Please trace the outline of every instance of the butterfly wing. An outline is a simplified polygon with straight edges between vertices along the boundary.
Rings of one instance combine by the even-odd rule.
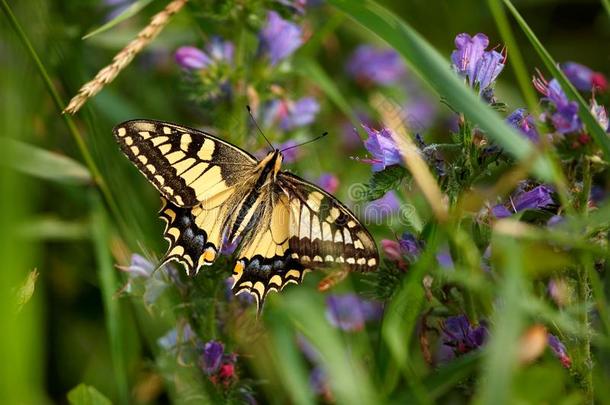
[[[379,257],[376,245],[372,237],[351,211],[331,195],[291,173],[280,172],[275,190],[268,193],[268,199],[260,203],[259,207],[263,211],[259,217],[259,226],[247,238],[240,248],[233,274],[234,283],[233,290],[235,294],[247,292],[255,297],[260,309],[268,292],[280,290],[289,283],[300,283],[307,271],[315,268],[332,265],[338,265],[350,271],[374,271],[378,265]]]
[[[210,134],[198,130],[169,123],[149,120],[132,120],[120,124],[114,128],[113,132],[122,150],[128,157],[168,201],[179,207],[193,207],[241,183],[244,179],[244,174],[250,172],[255,166],[257,162],[255,158],[244,151]]]
[[[226,218],[241,198],[245,184],[251,177],[257,162],[255,158],[235,146],[204,132],[170,123],[146,120],[135,120],[122,123],[113,130],[122,150],[163,196],[160,216],[167,224],[163,235],[170,245],[163,262],[174,260],[183,263],[189,275],[195,275],[202,266],[212,264],[221,247]]]
[[[377,247],[374,240],[368,231],[348,208],[333,196],[316,186],[291,173],[282,172],[278,180],[281,186],[290,197],[290,229],[289,248],[304,266],[313,267],[335,264],[346,270],[364,272],[376,270],[380,261]]]

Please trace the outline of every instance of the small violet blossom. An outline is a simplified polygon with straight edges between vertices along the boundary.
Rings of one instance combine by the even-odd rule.
[[[549,333],[548,336],[548,344],[551,349],[553,353],[560,361],[562,365],[566,368],[570,368],[572,363],[571,359],[567,352],[565,345],[554,335]]]
[[[301,27],[284,19],[275,11],[269,11],[267,17],[267,22],[259,34],[259,54],[265,55],[270,58],[271,65],[275,65],[292,54],[303,43]]]
[[[213,37],[206,47],[204,51],[198,48],[191,46],[185,46],[178,48],[175,54],[176,62],[182,67],[189,70],[200,70],[208,68],[212,65],[225,63],[230,65],[233,61],[234,45],[229,41],[225,41],[218,37]]]
[[[380,318],[382,311],[382,307],[380,303],[362,299],[354,294],[345,294],[343,295],[332,295],[327,298],[326,303],[327,307],[326,312],[326,316],[329,322],[334,326],[342,330],[352,332],[363,330],[366,322]]]
[[[468,80],[470,87],[478,89],[479,95],[491,87],[505,66],[506,59],[506,55],[495,50],[485,51],[489,44],[489,40],[487,36],[481,33],[471,36],[465,33],[456,35],[455,42],[456,49],[451,54],[452,67],[457,73]]]
[[[391,49],[380,49],[367,45],[362,45],[357,48],[352,55],[347,63],[346,68],[348,74],[363,84],[373,83],[381,85],[392,85],[404,78],[406,72],[406,68],[402,59],[398,53]]]
[[[540,185],[529,191],[520,192],[511,199],[511,205],[510,209],[503,205],[497,205],[492,208],[492,214],[497,218],[505,218],[512,215],[515,212],[519,212],[525,210],[532,210],[546,208],[554,204],[554,201],[552,197],[553,189],[546,185]]]
[[[533,116],[528,113],[524,108],[518,108],[506,118],[506,122],[512,127],[520,131],[526,137],[533,142],[539,142],[539,135],[536,129],[534,120]]]
[[[606,132],[610,132],[610,121],[606,110],[603,105],[599,105],[594,98],[591,102],[591,106],[590,108],[591,112],[596,119],[599,124]]]
[[[405,232],[398,241],[394,240],[384,239],[381,240],[381,246],[387,258],[397,263],[399,268],[405,271],[406,267],[405,258],[411,261],[417,257],[421,252],[422,247],[420,242],[411,233]]]
[[[324,190],[329,193],[334,194],[338,190],[340,182],[337,176],[331,173],[324,173],[317,179],[316,183]]]
[[[371,163],[374,172],[379,172],[390,166],[402,163],[402,159],[390,129],[384,128],[377,130],[362,124],[369,137],[364,142],[364,146],[371,155],[371,158],[367,159],[363,159],[364,162]]]
[[[224,346],[222,343],[215,341],[212,341],[205,343],[200,361],[201,366],[204,372],[209,375],[216,373],[219,369],[221,365],[222,359],[224,352]]]
[[[215,341],[209,341],[203,345],[203,349],[199,361],[199,365],[203,371],[214,384],[222,383],[226,387],[232,383],[237,377],[235,366],[237,359],[237,355],[234,353],[225,353],[224,346],[221,342]]]
[[[602,73],[596,72],[584,65],[574,62],[567,62],[560,67],[574,87],[582,91],[591,91],[596,90],[604,92],[608,86],[607,79]]]
[[[268,125],[272,122],[277,122],[282,130],[288,131],[300,127],[305,126],[313,122],[320,109],[318,102],[312,97],[305,97],[295,101],[285,99],[275,100],[268,104],[265,109],[265,121]]]
[[[488,335],[488,329],[483,321],[477,326],[473,326],[465,315],[460,315],[447,318],[443,324],[442,329],[442,334],[441,338],[444,345],[452,348],[455,356],[464,354],[481,347],[485,342]]]
[[[553,79],[549,82],[541,76],[533,79],[534,86],[551,104],[555,110],[551,115],[551,122],[557,131],[562,134],[565,134],[578,131],[583,127],[578,116],[578,104],[574,101],[570,101],[557,80]]]

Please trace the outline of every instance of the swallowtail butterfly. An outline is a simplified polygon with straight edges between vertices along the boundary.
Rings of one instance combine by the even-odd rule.
[[[238,259],[233,270],[233,293],[248,292],[254,296],[260,309],[268,292],[281,290],[288,283],[300,283],[307,271],[329,265],[339,266],[342,271],[375,271],[379,262],[378,250],[371,235],[348,208],[327,192],[291,173],[280,170],[283,158],[281,151],[273,150],[260,161],[245,151],[208,133],[171,123],[148,120],[131,120],[116,126],[113,131],[121,149],[162,195],[160,216],[166,223],[164,237],[170,244],[163,263],[174,260],[182,263],[190,276],[196,275],[203,266],[211,265],[218,256],[223,243],[239,243],[236,251]]]

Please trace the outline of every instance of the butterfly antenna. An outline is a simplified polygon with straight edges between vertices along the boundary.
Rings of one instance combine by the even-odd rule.
[[[254,124],[262,136],[269,145],[271,149],[272,150],[276,149],[275,148],[265,135],[258,124],[251,111],[251,109],[249,105],[247,105],[246,108],[251,119]]]
[[[281,150],[281,152],[305,145],[311,143],[320,139],[328,135],[328,132],[324,132],[323,134],[315,138],[304,142],[300,144],[294,145]]]

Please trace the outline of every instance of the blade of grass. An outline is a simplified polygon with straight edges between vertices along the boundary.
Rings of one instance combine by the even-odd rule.
[[[605,9],[608,14],[609,18],[610,16],[610,0],[601,0],[603,5]]]
[[[94,181],[104,198],[116,220],[126,229],[122,216],[106,182],[89,151],[83,136],[78,129],[75,123],[68,114],[60,114],[67,126],[70,133],[74,139],[81,154],[92,176]],[[11,9],[6,0],[1,0],[0,4],[13,29],[31,57],[59,112],[63,111],[64,104],[46,69],[29,39]]]
[[[521,136],[504,122],[497,113],[479,99],[472,90],[468,89],[464,84],[449,67],[449,62],[445,59],[411,27],[395,15],[371,0],[366,0],[359,2],[343,0],[329,0],[329,3],[350,16],[354,20],[374,33],[399,52],[409,64],[412,70],[433,88],[440,95],[446,98],[451,106],[457,110],[465,113],[468,118],[479,125],[486,133],[490,137],[509,153],[522,160],[535,158],[533,169],[537,176],[546,181],[555,181],[558,177],[552,164],[546,156],[540,156],[534,149],[533,145]]]
[[[121,13],[110,21],[95,29],[81,38],[84,40],[106,31],[110,29],[116,25],[134,16],[142,10],[153,1],[151,0],[139,0],[134,2]]]
[[[605,131],[599,124],[595,118],[591,113],[588,106],[583,98],[570,82],[558,66],[557,62],[555,61],[514,6],[510,0],[503,0],[506,6],[513,16],[523,31],[553,77],[557,79],[569,98],[576,100],[579,106],[579,116],[587,128],[594,140],[601,149],[607,162],[610,162],[610,140]]]
[[[522,273],[523,263],[523,252],[519,244],[510,237],[494,235],[492,245],[493,259],[497,266],[502,272],[503,281],[500,286],[499,301],[503,303],[496,311],[493,317],[491,337],[485,349],[485,356],[483,360],[483,369],[481,377],[486,383],[481,385],[479,393],[480,397],[480,403],[491,404],[500,404],[511,403],[513,376],[518,364],[518,344],[524,322],[521,304],[524,298],[525,286]]]
[[[488,5],[504,43],[508,50],[509,64],[514,73],[520,88],[522,94],[530,112],[537,116],[538,104],[538,99],[533,87],[519,47],[516,41],[512,30],[509,23],[503,6],[500,0],[487,0]]]
[[[109,339],[114,372],[114,377],[121,404],[130,404],[129,397],[128,376],[126,365],[125,354],[123,350],[122,327],[122,316],[119,303],[114,296],[119,287],[109,244],[110,230],[103,205],[96,194],[91,196],[92,204],[92,235],[98,271],[98,276],[104,305],[106,325]]]
[[[6,163],[14,169],[33,176],[44,179],[67,183],[85,184],[91,182],[91,176],[87,168],[82,165],[78,162],[66,156],[33,146],[26,143],[14,140],[7,139],[5,140],[0,140],[0,148],[6,149],[8,158]]]

